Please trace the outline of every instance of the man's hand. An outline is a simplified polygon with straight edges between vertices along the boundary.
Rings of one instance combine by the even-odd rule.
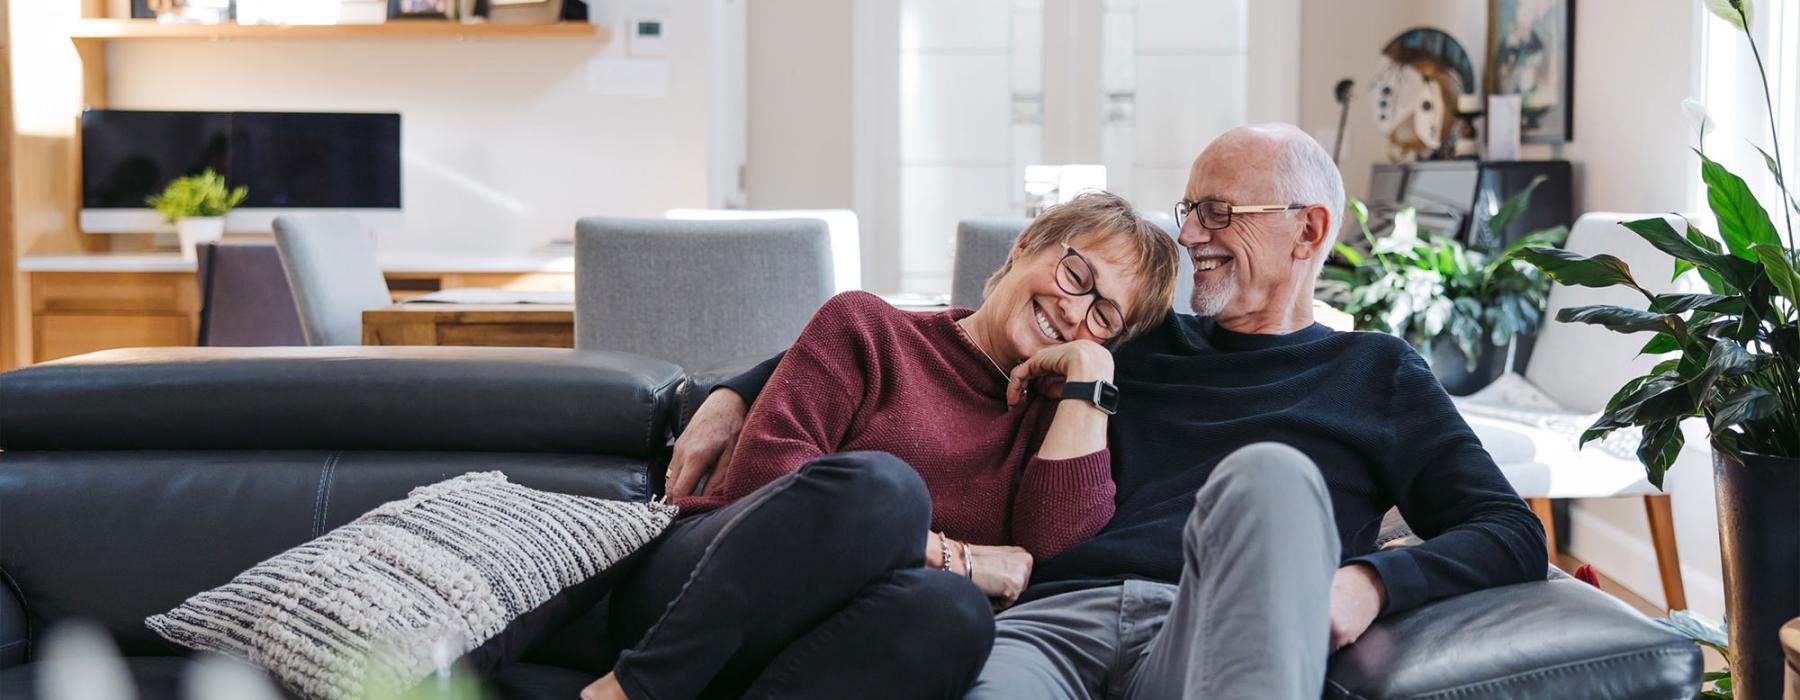
[[[712,392],[704,401],[675,443],[666,476],[665,493],[671,498],[690,496],[701,479],[711,472],[712,476],[707,485],[707,494],[716,494],[721,489],[730,465],[733,450],[744,424],[748,409],[743,400],[734,390],[722,388]]]
[[[1068,381],[1081,381],[1112,380],[1114,376],[1113,356],[1104,347],[1090,340],[1080,339],[1041,349],[1015,367],[1010,373],[1007,395],[1009,405],[1015,405],[1023,400],[1025,387],[1032,378],[1048,376],[1060,377]]]
[[[1006,609],[1015,603],[1028,584],[1033,566],[1033,557],[1027,550],[1014,546],[999,546],[971,545],[974,577],[974,582],[993,602],[995,611]],[[953,547],[952,572],[961,573],[958,569],[962,564],[960,551]]]
[[[1330,613],[1331,625],[1330,651],[1334,653],[1353,643],[1365,632],[1385,606],[1386,598],[1385,588],[1377,572],[1367,564],[1356,563],[1337,569],[1332,583]]]

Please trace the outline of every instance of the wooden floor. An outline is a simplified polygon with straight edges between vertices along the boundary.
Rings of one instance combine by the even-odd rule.
[[[1666,617],[1666,611],[1637,595],[1614,580],[1608,577],[1601,571],[1599,576],[1602,590],[1625,602],[1646,615],[1655,618]],[[1708,671],[1722,670],[1726,667],[1723,658],[1714,650],[1703,647],[1704,669]],[[1585,562],[1565,553],[1558,555],[1556,563],[1558,567],[1571,574]]]

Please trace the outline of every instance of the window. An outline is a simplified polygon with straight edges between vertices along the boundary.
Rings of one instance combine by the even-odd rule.
[[[1783,213],[1774,210],[1778,201],[1777,184],[1752,144],[1769,151],[1771,144],[1769,113],[1755,59],[1741,30],[1709,13],[1704,15],[1704,101],[1717,124],[1706,140],[1706,154],[1742,177],[1754,188],[1779,229],[1786,230]],[[1800,177],[1800,72],[1800,3],[1777,0],[1755,3],[1752,28],[1763,67],[1767,72],[1782,160],[1791,192]],[[1704,209],[1705,191],[1696,178],[1696,209]],[[1794,224],[1800,228],[1800,215]]]

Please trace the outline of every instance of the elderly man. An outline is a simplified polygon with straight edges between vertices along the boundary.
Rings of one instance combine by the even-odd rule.
[[[1117,514],[1099,535],[1036,567],[1024,598],[997,617],[997,641],[971,698],[1318,698],[1329,653],[1355,641],[1378,617],[1479,588],[1540,579],[1547,574],[1543,531],[1454,408],[1422,359],[1401,340],[1380,334],[1337,332],[1313,322],[1311,293],[1341,221],[1345,198],[1338,170],[1318,143],[1294,126],[1273,124],[1237,128],[1217,138],[1194,162],[1178,215],[1180,241],[1195,262],[1193,315],[1172,314],[1160,328],[1116,350],[1116,379],[1123,407],[1110,424]],[[714,392],[677,448],[670,489],[683,493],[724,453],[756,391],[773,367],[773,361]],[[1407,549],[1375,550],[1382,514],[1396,505],[1425,543]]]

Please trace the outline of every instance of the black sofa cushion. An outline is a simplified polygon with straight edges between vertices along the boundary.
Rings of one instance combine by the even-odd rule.
[[[0,375],[0,450],[277,449],[353,449],[599,453],[646,459],[665,451],[681,369],[667,362],[628,354],[539,348],[433,347],[306,347],[298,348],[152,348],[103,351],[44,363]]]
[[[193,594],[224,584],[250,566],[343,524],[382,503],[404,497],[411,488],[469,472],[501,470],[515,483],[541,490],[611,499],[646,500],[649,496],[645,463],[618,457],[557,454],[281,451],[267,452],[64,452],[6,452],[0,463],[0,566],[24,605],[32,637],[64,617],[84,617],[102,626],[128,655],[162,655],[182,652],[144,627],[145,617],[169,610]]]

